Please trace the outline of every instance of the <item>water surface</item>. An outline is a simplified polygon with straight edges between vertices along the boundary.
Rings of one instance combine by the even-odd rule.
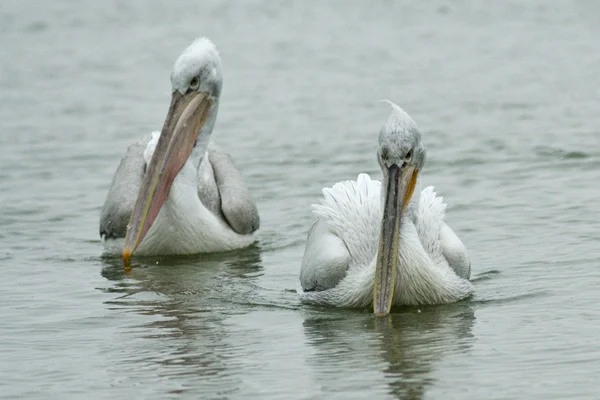
[[[82,1],[26,2],[7,0],[0,5],[0,266],[1,270],[0,395],[5,398],[63,398],[344,399],[591,399],[600,397],[599,301],[600,253],[598,249],[600,144],[600,5],[592,1],[419,2],[181,1]],[[377,320],[366,310],[335,310],[301,305],[295,292],[306,233],[312,221],[309,204],[318,200],[321,188],[363,172],[378,175],[375,153],[377,133],[390,111],[380,98],[399,103],[419,124],[429,153],[422,184],[435,186],[448,203],[447,220],[470,249],[477,295],[469,301],[447,306],[399,309],[387,319]],[[98,216],[115,168],[130,142],[162,125],[170,97],[169,73],[174,59],[198,34],[210,37],[220,49],[226,79],[214,139],[232,154],[258,201],[262,222],[256,246],[234,254],[137,260],[131,273],[126,275],[119,260],[104,258],[98,236]]]

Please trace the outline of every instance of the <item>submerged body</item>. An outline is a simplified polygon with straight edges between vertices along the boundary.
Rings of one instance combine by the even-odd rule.
[[[339,182],[332,187],[323,189],[324,197],[321,204],[313,205],[313,211],[318,218],[309,234],[302,264],[300,279],[306,300],[320,304],[351,308],[370,306],[373,302],[373,285],[377,250],[382,217],[381,197],[381,183],[365,174],[360,174],[356,181]],[[472,294],[473,288],[468,279],[470,275],[470,263],[466,248],[449,226],[443,221],[446,207],[441,197],[437,197],[431,186],[421,192],[420,199],[411,203],[401,226],[398,255],[399,275],[395,282],[393,305],[414,305],[451,303],[465,298]]]
[[[242,180],[229,155],[211,141],[198,168],[191,160],[186,163],[175,178],[168,195],[148,233],[137,249],[136,254],[144,256],[169,254],[178,255],[219,252],[237,249],[249,246],[256,240],[253,233],[259,226],[259,217],[252,197]],[[155,132],[130,146],[115,175],[101,215],[100,232],[106,253],[120,255],[124,252],[126,231],[147,164],[153,155],[158,138],[158,132]]]
[[[425,150],[415,125],[401,109],[394,105],[395,115],[381,131],[379,153],[385,184],[371,179],[367,174],[359,174],[357,181],[344,181],[324,189],[322,202],[312,206],[317,219],[309,232],[299,278],[303,289],[303,300],[314,303],[348,308],[373,306],[377,315],[386,315],[392,305],[418,305],[451,303],[467,298],[474,292],[470,278],[470,261],[465,246],[444,220],[446,206],[430,187],[423,190],[418,199],[412,197],[418,171],[424,163]]]
[[[187,254],[221,252],[246,247],[255,241],[253,234],[259,227],[260,221],[255,202],[229,155],[209,139],[216,121],[222,84],[222,76],[220,59],[215,47],[208,39],[200,38],[187,48],[175,63],[171,77],[173,96],[162,131],[154,132],[129,147],[114,176],[100,216],[100,235],[107,253],[122,254],[127,261],[133,252],[140,255]]]

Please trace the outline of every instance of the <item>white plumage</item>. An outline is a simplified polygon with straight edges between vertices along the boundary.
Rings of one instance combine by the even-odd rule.
[[[206,208],[198,196],[198,167],[190,157],[175,178],[168,195],[155,220],[144,240],[137,249],[137,254],[146,256],[168,254],[180,255],[229,251],[249,246],[256,240],[253,234],[239,234],[232,230],[225,221]],[[105,249],[109,254],[122,254],[124,249],[124,238],[103,238]],[[152,136],[143,154],[146,165],[150,162],[161,132],[152,132]],[[208,152],[203,159],[208,159]]]
[[[343,181],[324,189],[320,204],[313,204],[313,212],[317,218],[309,232],[301,268],[300,279],[303,290],[302,297],[304,301],[318,304],[349,308],[369,306],[373,304],[374,280],[385,198],[380,181],[372,180],[367,174],[359,174],[356,181]],[[470,281],[470,262],[465,246],[452,230],[444,221],[446,206],[430,185],[410,200],[400,221],[397,256],[398,262],[392,305],[415,305],[452,303],[473,295],[474,289]],[[396,144],[400,161],[409,158],[408,166],[416,156],[422,159],[415,161],[419,169],[424,161],[424,149],[414,122],[408,123],[404,120],[409,117],[397,106],[393,105],[395,114],[391,125],[384,127],[380,136],[381,148],[388,147],[385,152],[393,152],[388,148]],[[384,165],[386,159],[380,162],[385,177],[388,171]],[[404,123],[398,128],[398,121]],[[417,152],[422,150],[422,156]]]
[[[155,132],[130,146],[115,173],[101,212],[99,232],[107,252],[113,254],[122,254],[126,262],[133,253],[140,255],[190,254],[228,251],[249,246],[255,241],[254,232],[259,228],[260,220],[255,202],[242,177],[230,156],[210,139],[216,122],[223,80],[220,56],[214,44],[208,38],[198,38],[176,59],[171,75],[172,94],[171,103],[161,132]]]
[[[321,204],[313,204],[313,212],[318,219],[315,225],[324,224],[327,228],[326,235],[333,235],[339,239],[338,249],[329,243],[323,246],[306,246],[302,267],[301,280],[304,287],[315,274],[336,274],[340,262],[327,262],[333,259],[346,258],[348,262],[345,276],[333,287],[318,291],[305,292],[302,297],[309,302],[340,307],[366,307],[372,304],[375,263],[382,215],[381,198],[381,182],[372,179],[366,174],[360,174],[356,181],[340,181],[330,188],[324,188]],[[412,210],[407,210],[408,218],[403,219],[400,233],[399,254],[399,271],[393,303],[399,305],[441,304],[455,302],[470,296],[475,291],[468,279],[470,264],[464,246],[444,221],[446,205],[441,197],[437,197],[432,185],[423,190],[418,201],[411,203]],[[459,259],[463,262],[455,268],[466,277],[459,277],[443,253],[450,253],[453,259]],[[308,239],[313,243],[326,239],[322,235]],[[439,240],[442,235],[447,236],[445,241]],[[313,261],[320,257],[318,264]]]

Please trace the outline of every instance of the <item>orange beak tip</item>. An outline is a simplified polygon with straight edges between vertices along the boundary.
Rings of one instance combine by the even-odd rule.
[[[126,248],[123,253],[123,258],[125,263],[128,264],[130,260],[131,255],[131,251],[130,253],[129,248]]]

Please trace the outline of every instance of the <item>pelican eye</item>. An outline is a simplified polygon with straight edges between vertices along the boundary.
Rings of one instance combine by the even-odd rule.
[[[410,150],[409,150],[405,157],[405,160],[410,160],[412,157],[413,153],[412,149]]]
[[[189,84],[189,88],[193,90],[197,90],[199,87],[200,83],[198,77],[193,77]]]

